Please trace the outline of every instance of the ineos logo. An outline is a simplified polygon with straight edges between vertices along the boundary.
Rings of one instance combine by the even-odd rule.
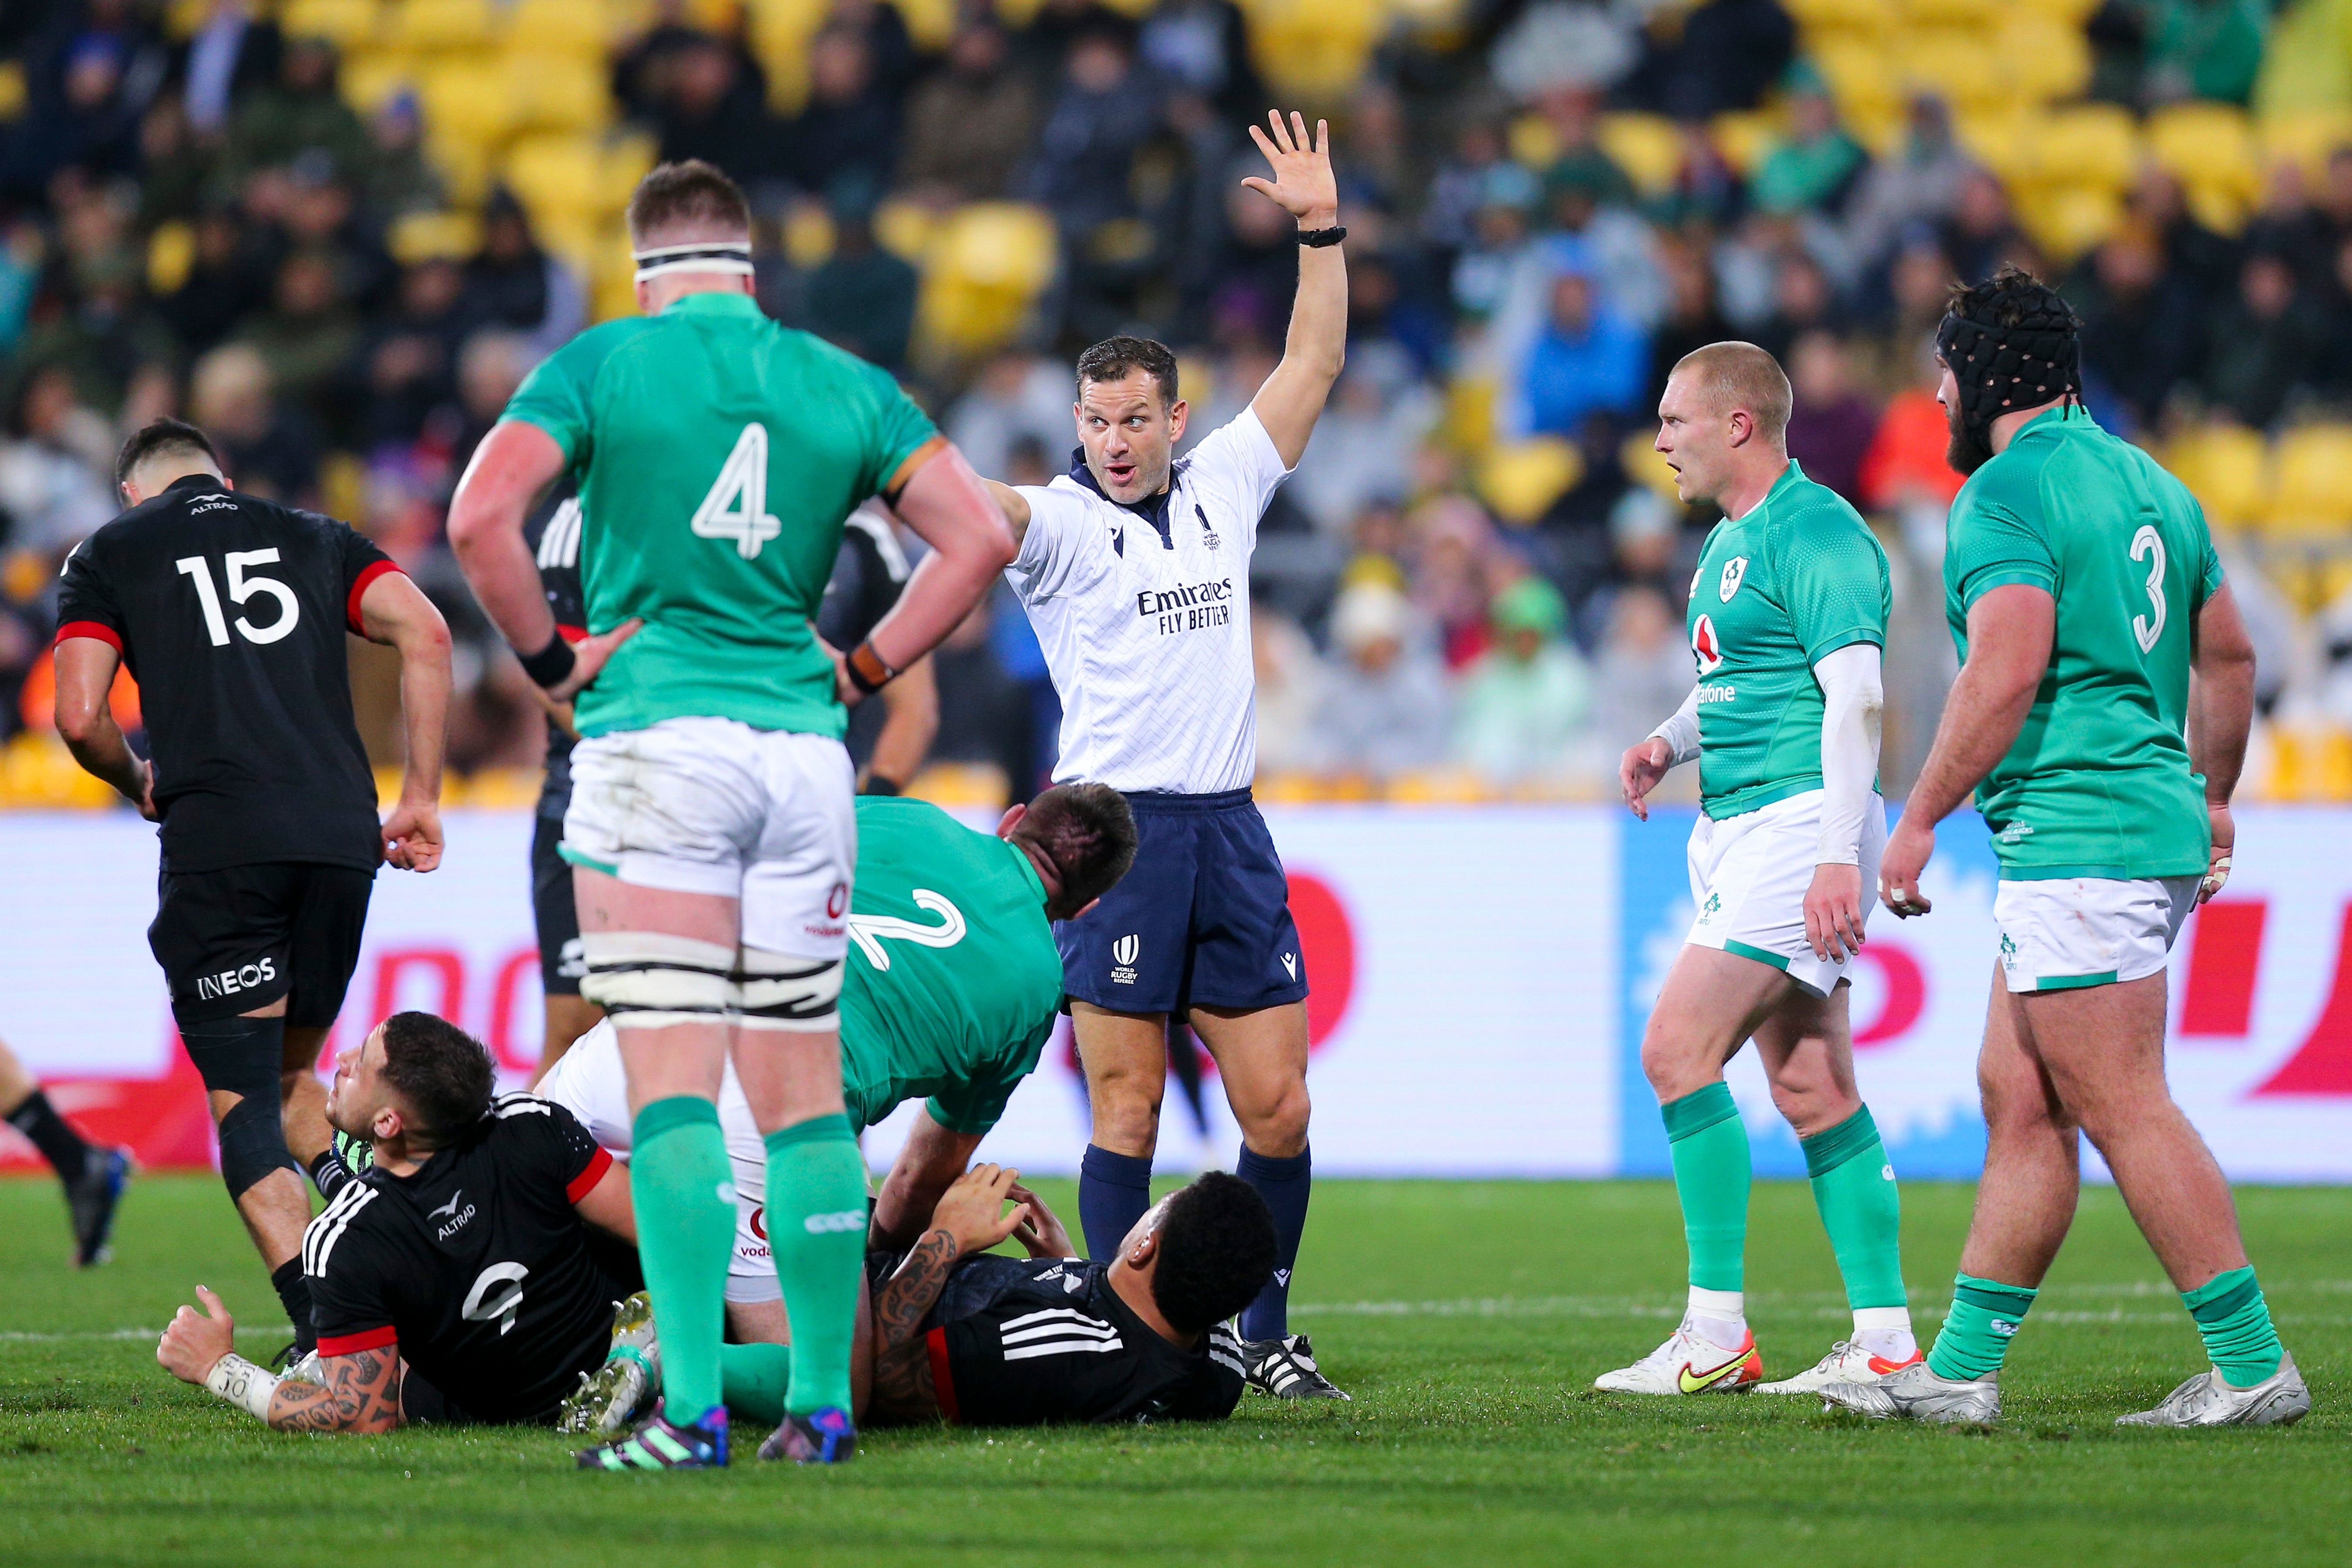
[[[257,987],[276,978],[274,961],[266,957],[257,962],[215,974],[198,976],[195,983],[198,1000],[215,999]]]

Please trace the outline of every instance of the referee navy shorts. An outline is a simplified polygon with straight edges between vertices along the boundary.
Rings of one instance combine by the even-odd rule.
[[[1055,926],[1068,997],[1122,1013],[1182,1015],[1195,1005],[1253,1011],[1305,999],[1308,980],[1287,898],[1286,875],[1249,789],[1213,795],[1129,794],[1139,842],[1132,869],[1082,918]]]
[[[287,1026],[326,1027],[333,1025],[358,960],[373,880],[373,872],[327,864],[275,862],[159,876],[159,910],[148,933],[151,949],[166,975],[175,1018],[191,1025],[250,1014],[285,997]]]

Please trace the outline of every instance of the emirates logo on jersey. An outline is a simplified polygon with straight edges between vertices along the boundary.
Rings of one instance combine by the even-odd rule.
[[[1710,616],[1703,614],[1697,619],[1691,635],[1691,644],[1696,661],[1698,673],[1702,676],[1712,674],[1724,661],[1717,635]]]

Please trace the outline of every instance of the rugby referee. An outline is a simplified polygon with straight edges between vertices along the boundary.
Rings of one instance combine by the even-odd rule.
[[[1278,1255],[1271,1280],[1239,1320],[1251,1383],[1280,1397],[1345,1397],[1318,1372],[1306,1338],[1286,1332],[1286,1294],[1309,1201],[1307,978],[1280,860],[1250,793],[1256,758],[1247,568],[1262,513],[1303,452],[1344,359],[1348,291],[1327,127],[1276,114],[1251,132],[1275,176],[1244,180],[1299,222],[1299,279],[1284,357],[1244,411],[1180,462],[1171,458],[1188,421],[1171,351],[1148,340],[1115,336],[1079,357],[1075,416],[1080,446],[1068,474],[1044,487],[991,486],[1022,543],[1008,574],[1034,624],[1065,710],[1055,782],[1104,782],[1129,796],[1140,839],[1134,868],[1092,911],[1056,929],[1092,1111],[1092,1140],[1082,1163],[1079,1211],[1091,1257],[1109,1258],[1144,1215],[1167,1067],[1167,1019],[1185,1016],[1214,1058],[1244,1141],[1236,1173],[1263,1196],[1275,1219]]]
[[[140,429],[121,447],[115,478],[129,510],[77,547],[64,566],[55,661],[58,728],[79,763],[161,824],[159,910],[148,932],[186,1050],[204,1079],[218,1130],[222,1176],[284,1302],[303,1354],[312,1346],[311,1315],[299,1258],[309,1195],[280,1118],[322,1119],[324,1093],[310,1070],[339,1010],[358,954],[376,866],[431,871],[443,853],[437,808],[450,679],[449,632],[437,610],[386,555],[345,523],[233,491],[209,438],[196,426],[164,418]],[[343,630],[398,650],[406,745],[400,804],[379,824],[374,781],[352,717]],[[107,704],[119,665],[139,681],[152,762],[133,754]]]

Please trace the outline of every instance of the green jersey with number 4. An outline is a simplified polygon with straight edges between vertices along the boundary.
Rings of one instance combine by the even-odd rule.
[[[777,326],[743,294],[706,292],[685,295],[656,316],[609,321],[583,332],[532,371],[505,413],[546,430],[561,446],[587,517],[580,560],[589,627],[601,632],[634,616],[646,622],[577,700],[577,722],[583,736],[645,728],[667,718],[696,716],[732,719],[757,728],[840,736],[845,727],[832,666],[811,629],[850,511],[879,489],[936,430],[885,372],[808,334]]]
[[[845,1095],[853,1125],[869,1127],[906,1100],[928,1094],[932,1119],[951,1131],[982,1133],[995,1123],[1018,1081],[1034,1068],[1064,996],[1062,964],[1045,910],[1045,889],[1024,849],[965,826],[939,808],[913,799],[864,796],[856,803],[859,853],[849,921],[851,945],[841,1001]]]
[[[1718,821],[1821,786],[1823,694],[1811,667],[1839,648],[1864,642],[1884,647],[1890,602],[1890,578],[1885,552],[1854,509],[1792,462],[1762,500],[1742,517],[1718,522],[1706,542],[1687,608],[1688,633],[1697,667],[1703,804],[1707,816]]]
[[[1968,613],[1986,592],[2006,584],[2026,584],[2052,594],[2057,605],[2052,658],[2019,737],[1976,792],[2007,879],[2159,878],[2203,873],[2211,842],[2201,779],[2192,772],[2184,738],[2195,616],[2223,580],[2205,520],[2190,493],[2145,453],[2103,430],[2084,410],[2068,406],[2036,416],[1969,480],[1950,509],[1944,568],[1948,623],[1965,661]]]

